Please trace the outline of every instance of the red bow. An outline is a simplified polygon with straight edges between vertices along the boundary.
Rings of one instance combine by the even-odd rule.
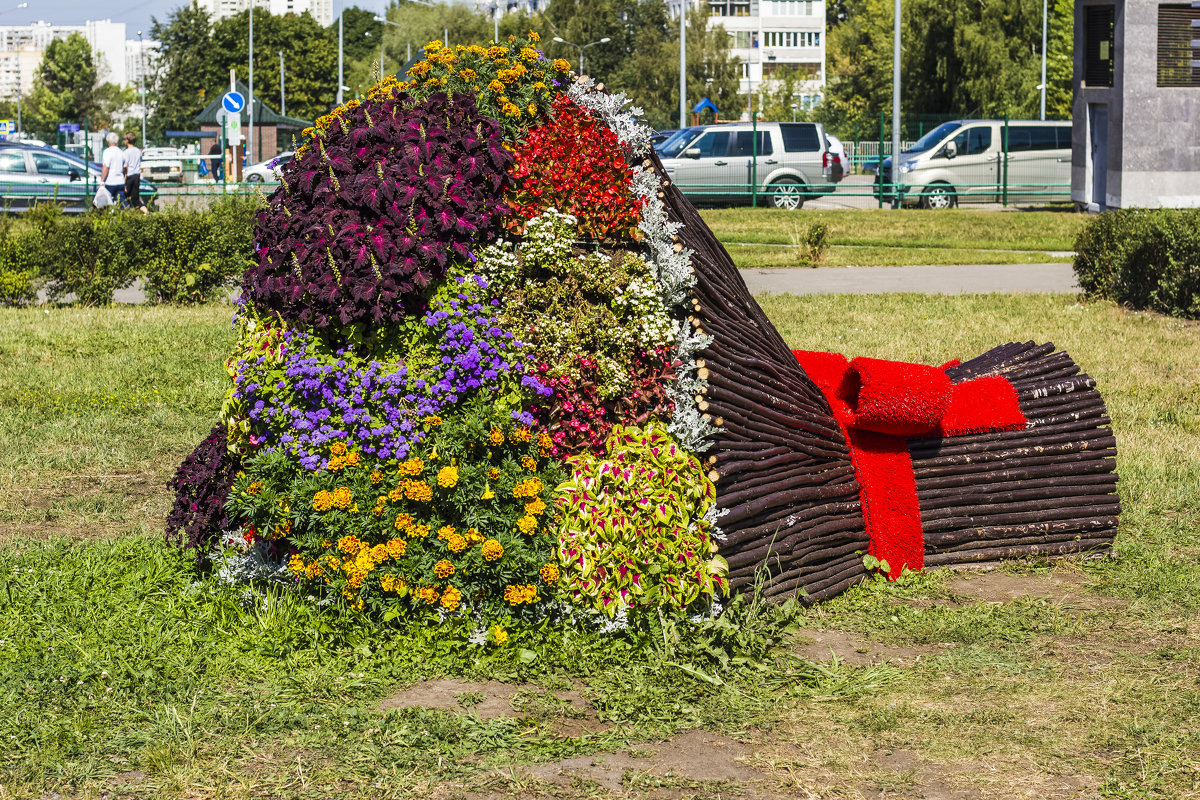
[[[1008,380],[998,374],[953,384],[944,370],[960,362],[950,362],[942,367],[867,358],[848,360],[842,354],[794,350],[795,357],[829,402],[832,412],[847,438],[860,493],[865,526],[870,539],[870,554],[888,565],[890,579],[895,580],[905,568],[918,571],[924,564],[924,545],[916,483],[907,441],[911,438],[942,438],[965,434],[1024,429],[1027,421],[1019,407],[1016,391]]]

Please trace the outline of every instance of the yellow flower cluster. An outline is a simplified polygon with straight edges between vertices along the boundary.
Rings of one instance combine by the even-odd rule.
[[[528,427],[518,426],[514,430],[510,436],[510,438],[513,442],[522,443],[530,442],[533,437],[532,431]]]
[[[390,592],[399,593],[407,588],[407,583],[404,579],[394,575],[389,574],[385,574],[380,577],[380,586],[383,591]]]
[[[393,538],[387,542],[386,547],[390,556],[394,559],[399,559],[405,555],[407,547],[407,543],[403,539]]]
[[[425,602],[430,605],[436,604],[439,598],[439,594],[436,588],[432,586],[422,586],[413,591],[414,598]]]
[[[255,480],[246,488],[246,492],[252,495],[256,495],[260,493],[264,486],[261,481]]]
[[[431,415],[423,418],[422,423],[431,427],[436,427],[441,425],[443,421],[441,417],[437,415]]]
[[[532,477],[523,481],[515,486],[512,493],[514,498],[527,498],[531,499],[539,496],[545,487],[543,483],[538,477]]]
[[[498,427],[493,427],[490,432],[488,438],[488,442],[494,446],[498,446],[504,443],[505,438],[503,433]]]
[[[504,555],[504,549],[500,542],[494,539],[488,539],[482,544],[481,553],[485,560],[491,562],[499,560]]]
[[[407,533],[410,538],[414,538],[425,539],[431,532],[431,528],[429,525],[421,524],[417,524],[408,528]]]
[[[534,516],[526,515],[517,520],[517,526],[520,531],[525,534],[531,534],[537,529],[537,520]]]
[[[456,530],[453,526],[444,526],[439,529],[437,538],[440,540],[448,540],[450,536],[454,535]]]
[[[433,494],[432,488],[423,481],[416,481],[409,479],[400,482],[400,486],[388,495],[394,499],[398,499],[392,496],[398,492],[405,498],[413,501],[422,502],[427,502],[432,500]]]
[[[493,468],[489,468],[487,475],[489,480],[499,480],[501,473],[500,469],[496,467],[491,467]]]
[[[544,501],[539,497],[525,504],[525,513],[531,515],[538,515],[543,514],[547,507]]]
[[[532,604],[539,601],[536,585],[530,584],[528,585],[506,585],[504,593],[504,600],[514,606],[524,604]]]
[[[443,559],[438,561],[437,561],[434,567],[434,571],[438,578],[443,579],[447,578],[454,574],[455,570],[454,564],[447,560]]]
[[[370,473],[369,478],[372,484],[376,485],[382,481],[384,477],[383,473],[378,470],[374,470]]]
[[[468,543],[465,537],[456,533],[447,538],[447,546],[450,551],[454,553],[460,553],[468,547]]]
[[[548,563],[542,567],[539,573],[542,579],[548,584],[555,584],[559,580],[560,574],[559,568],[556,564]]]
[[[448,466],[443,468],[438,472],[437,479],[438,485],[443,488],[452,488],[458,483],[458,469],[454,466]]]
[[[412,515],[405,513],[398,514],[394,524],[396,529],[403,532],[404,531],[411,527],[414,522]]]
[[[331,472],[335,472],[347,466],[357,466],[360,462],[360,454],[356,452],[352,452],[342,455],[335,455],[330,458],[326,464],[326,469]]]
[[[421,473],[424,467],[424,463],[422,459],[418,458],[414,458],[398,463],[396,470],[397,474],[403,477],[409,477],[417,475]]]
[[[442,607],[448,611],[453,611],[457,609],[461,601],[461,593],[455,586],[449,586],[443,591],[440,602]]]
[[[536,460],[530,456],[525,456],[521,458],[521,465],[526,469],[532,472],[536,472],[538,468]]]
[[[313,510],[324,513],[332,508],[350,509],[353,501],[351,490],[347,487],[338,487],[332,492],[322,490],[315,493],[312,503]]]

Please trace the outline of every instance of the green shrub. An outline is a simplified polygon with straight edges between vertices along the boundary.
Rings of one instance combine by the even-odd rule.
[[[1085,294],[1091,297],[1109,299],[1134,308],[1152,310],[1178,317],[1194,319],[1200,318],[1200,209],[1179,210],[1157,209],[1108,211],[1093,218],[1083,227],[1076,241],[1074,268]]]
[[[137,275],[143,277],[147,302],[184,304],[211,301],[240,282],[242,274],[251,262],[254,217],[260,207],[258,199],[229,198],[218,202],[206,211],[166,211],[146,216],[125,215],[130,231],[130,257]]]
[[[41,242],[35,257],[40,273],[48,279],[47,293],[50,300],[61,302],[73,295],[75,303],[92,306],[112,303],[115,290],[131,285],[136,277],[128,256],[127,213],[116,211],[105,211],[62,220],[39,231]]]
[[[822,261],[829,246],[829,233],[827,225],[817,222],[803,227],[795,225],[789,237],[792,245],[797,248],[794,262],[795,266],[806,266],[815,267]]]

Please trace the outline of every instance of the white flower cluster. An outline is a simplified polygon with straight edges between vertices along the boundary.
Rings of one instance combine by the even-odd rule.
[[[216,570],[215,575],[219,582],[229,585],[244,585],[261,582],[292,585],[296,582],[287,567],[286,559],[282,557],[272,557],[267,550],[268,544],[260,541],[248,547],[241,533],[227,531],[222,533],[219,544],[208,555]]]
[[[489,286],[514,286],[518,280],[520,269],[519,260],[510,243],[502,240],[483,249],[479,254],[474,270],[486,280]]]
[[[573,215],[562,213],[553,208],[549,208],[526,223],[524,236],[520,245],[522,257],[536,266],[547,266],[569,259],[574,240],[574,231],[578,220]]]
[[[618,287],[613,299],[613,307],[620,319],[632,321],[632,325],[623,330],[631,343],[642,349],[651,350],[670,345],[675,341],[676,326],[664,307],[659,286],[653,279],[648,277],[635,277],[626,288]]]
[[[592,112],[594,116],[604,122],[619,140],[628,147],[634,156],[641,156],[649,151],[652,131],[637,121],[643,112],[640,107],[624,108],[630,101],[624,93],[609,94],[595,89],[595,82],[590,77],[582,76],[569,86],[568,95],[574,102]]]

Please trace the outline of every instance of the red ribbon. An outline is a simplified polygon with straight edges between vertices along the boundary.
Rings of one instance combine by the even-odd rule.
[[[889,578],[895,580],[905,568],[918,571],[924,564],[924,542],[916,484],[908,443],[909,438],[943,438],[966,434],[1023,429],[1027,422],[1012,384],[1001,376],[990,376],[953,384],[944,371],[958,361],[938,367],[868,358],[847,359],[842,354],[794,350],[797,361],[826,397],[849,445],[852,463],[861,488],[860,496],[865,526],[870,539],[869,554],[888,564]]]

